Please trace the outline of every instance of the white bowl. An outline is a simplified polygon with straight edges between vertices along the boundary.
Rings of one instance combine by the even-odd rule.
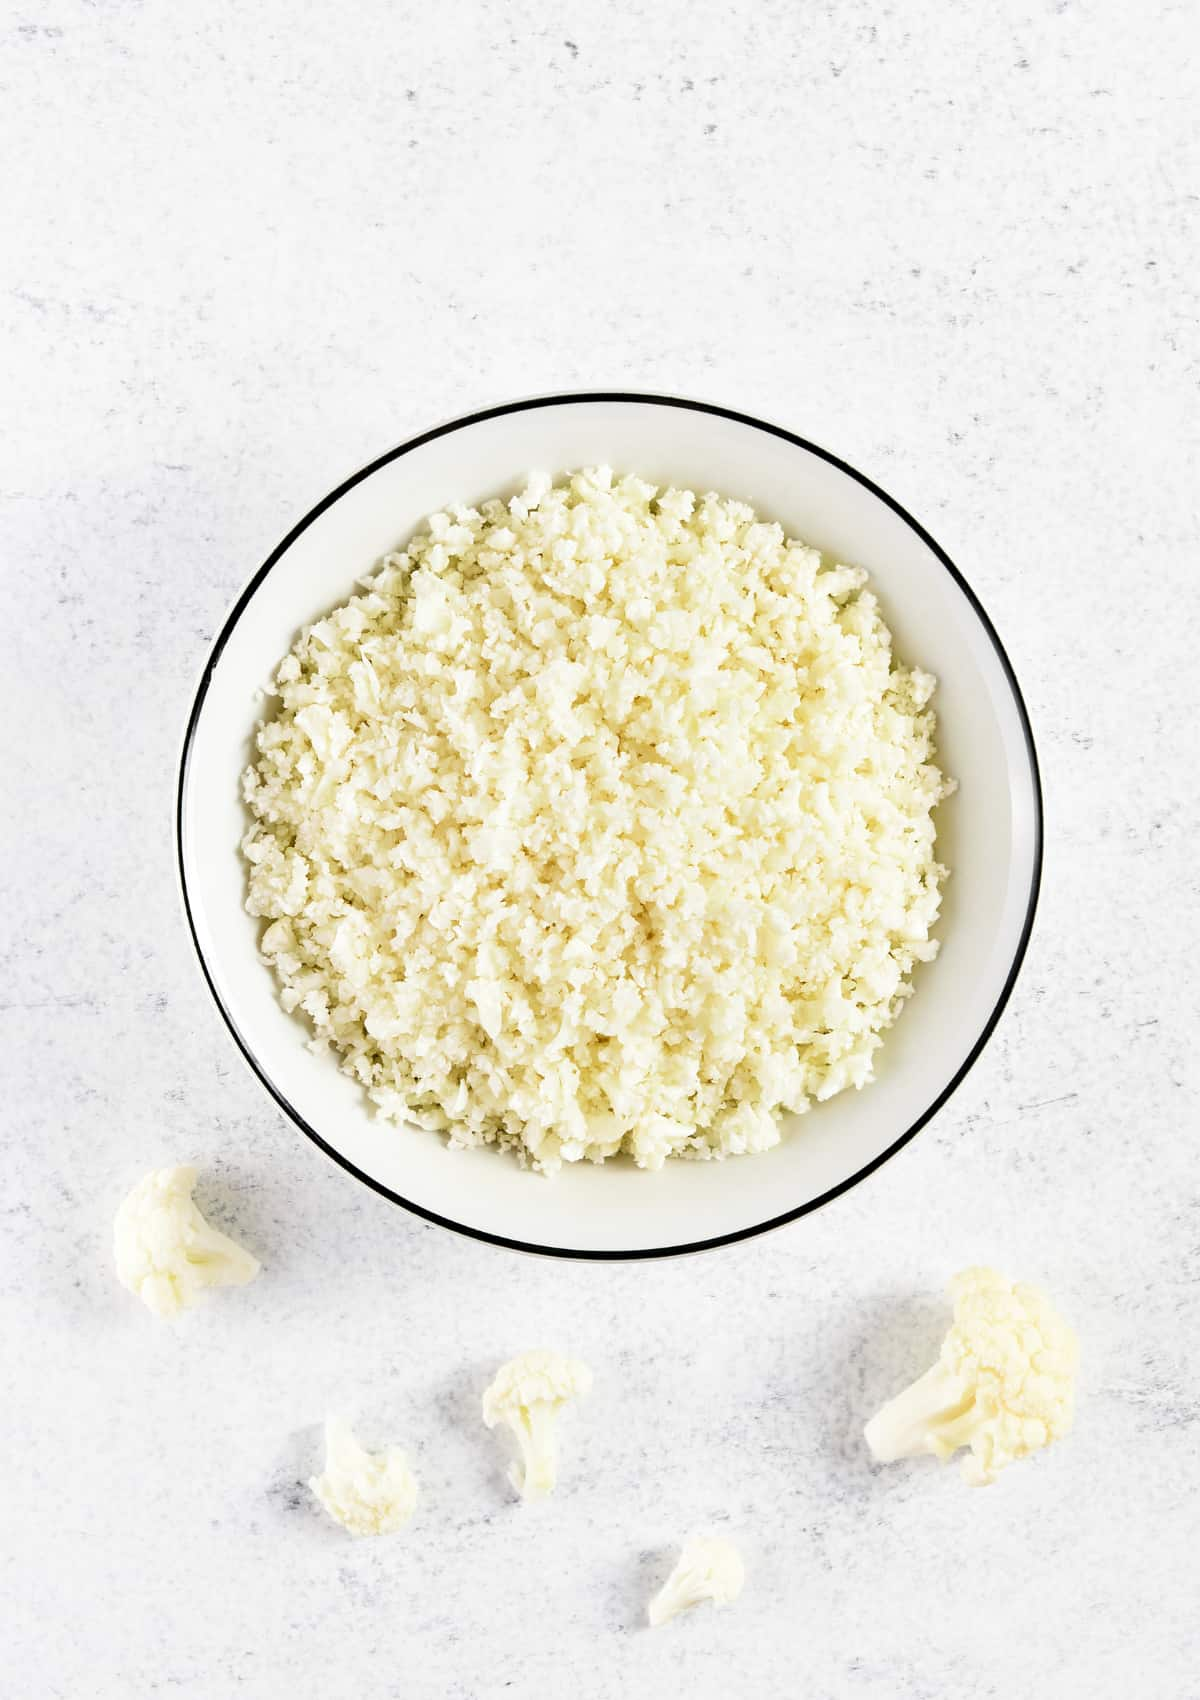
[[[774,426],[713,406],[651,395],[587,394],[514,403],[441,426],[387,453],[321,501],[280,544],[240,596],[214,644],[187,722],[178,793],[178,850],[185,908],[205,977],[241,1052],[277,1102],[303,1132],[359,1179],[424,1218],[495,1243],[564,1256],[603,1258],[659,1256],[723,1245],[789,1222],[844,1192],[897,1152],[944,1103],[981,1051],[1011,991],[1031,930],[1041,864],[1041,805],[1035,750],[1018,686],[995,631],[962,576],[929,535],[884,492],[832,455]],[[512,492],[534,467],[552,472],[597,463],[745,500],[793,534],[869,571],[902,658],[938,675],[939,761],[960,787],[939,812],[939,855],[949,865],[937,961],[918,970],[915,994],[878,1054],[875,1082],[812,1108],[771,1153],[716,1163],[672,1162],[653,1175],[622,1161],[569,1166],[551,1180],[520,1168],[508,1153],[448,1149],[437,1135],[373,1119],[362,1093],[328,1056],[310,1052],[303,1022],[282,1012],[271,973],[257,955],[258,924],[244,912],[245,878],[238,844],[246,825],[239,784],[262,703],[256,698],[302,626],[352,594],[355,579],[443,504]]]

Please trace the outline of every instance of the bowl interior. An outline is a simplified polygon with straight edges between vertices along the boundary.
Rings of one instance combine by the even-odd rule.
[[[809,1209],[874,1167],[931,1113],[968,1066],[1003,1004],[1027,937],[1040,860],[1040,812],[1034,760],[1023,709],[999,645],[969,593],[929,540],[880,493],[816,449],[755,422],[707,408],[645,398],[591,397],[531,404],[465,420],[398,450],[327,499],[279,548],[238,602],[207,666],[189,727],[180,786],[179,838],[185,900],[206,975],[235,1036],[265,1083],[299,1123],[362,1177],[427,1215],[472,1232],[535,1249],[585,1255],[645,1255],[739,1237]],[[244,911],[244,873],[238,845],[246,824],[239,783],[263,703],[258,694],[304,624],[352,594],[355,579],[441,505],[515,490],[534,467],[556,472],[601,462],[651,479],[738,496],[800,538],[868,570],[901,657],[938,675],[939,761],[960,787],[939,811],[939,857],[948,864],[937,961],[918,970],[915,993],[878,1054],[875,1081],[794,1118],[782,1144],[769,1154],[719,1163],[674,1163],[651,1175],[623,1162],[571,1166],[551,1180],[522,1170],[505,1153],[448,1150],[435,1135],[374,1120],[361,1093],[328,1056],[309,1051],[305,1024],[281,1010],[271,974],[257,956],[258,925]]]

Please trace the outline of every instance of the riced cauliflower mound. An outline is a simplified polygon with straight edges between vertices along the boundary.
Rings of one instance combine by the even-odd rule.
[[[277,671],[278,712],[261,726],[243,788],[255,821],[245,837],[251,913],[267,921],[261,943],[289,1010],[300,1008],[385,1115],[445,1131],[453,1143],[506,1145],[540,1168],[627,1152],[650,1170],[672,1155],[719,1157],[765,1150],[779,1142],[778,1116],[871,1080],[873,1055],[911,990],[913,964],[933,958],[939,878],[932,810],[950,788],[933,761],[932,677],[898,663],[863,570],[829,563],[739,502],[654,486],[596,468],[555,484],[535,476],[519,497],[432,515],[426,531],[364,580],[362,592],[307,630]]]

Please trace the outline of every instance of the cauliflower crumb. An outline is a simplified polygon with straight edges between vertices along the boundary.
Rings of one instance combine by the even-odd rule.
[[[260,726],[243,791],[254,821],[244,839],[251,913],[267,922],[260,944],[289,1010],[300,1010],[384,1115],[443,1131],[454,1144],[503,1144],[540,1169],[627,1153],[648,1170],[672,1157],[715,1158],[765,1151],[779,1141],[778,1116],[871,1080],[875,1053],[910,992],[913,966],[933,958],[940,885],[932,810],[950,789],[933,760],[932,678],[899,664],[862,570],[831,563],[736,501],[654,486],[598,467],[555,484],[540,475],[518,497],[434,515],[407,548],[384,559],[351,600],[307,629],[276,673],[277,714]]]
[[[155,1316],[172,1317],[198,1303],[206,1288],[249,1283],[260,1271],[258,1260],[232,1239],[210,1226],[192,1199],[198,1170],[187,1165],[150,1171],[121,1204],[114,1222],[114,1253],[117,1276],[123,1285],[142,1299]]]

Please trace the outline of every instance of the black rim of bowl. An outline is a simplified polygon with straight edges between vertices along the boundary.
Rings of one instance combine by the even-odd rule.
[[[180,764],[176,800],[175,847],[180,888],[189,931],[206,984],[231,1035],[253,1073],[286,1116],[328,1157],[377,1193],[420,1218],[476,1240],[527,1253],[587,1261],[624,1261],[686,1255],[740,1242],[784,1226],[823,1207],[863,1181],[901,1151],[947,1102],[981,1055],[1004,1010],[1021,969],[1033,927],[1042,876],[1044,827],[1040,771],[1028,713],[1009,657],[987,613],[964,576],[930,534],[888,493],[838,456],[779,426],[715,404],[649,393],[598,391],[536,397],[491,407],[439,425],[395,447],[349,477],[322,500],[285,536],[245,587],[222,626],[205,663],[188,718]],[[436,439],[490,419],[547,407],[578,404],[646,404],[708,414],[756,429],[802,449],[844,472],[892,509],[924,542],[963,592],[996,652],[1014,701],[1024,737],[1034,803],[1033,867],[1024,920],[1010,969],[993,1010],[964,1061],[922,1114],[876,1158],[818,1197],[734,1232],[693,1242],[635,1250],[595,1250],[537,1244],[493,1233],[447,1218],[395,1192],[355,1166],[315,1130],[268,1077],[222,999],[200,943],[187,884],[183,843],[184,799],[195,732],[215,668],[231,634],[259,586],[299,536],[336,501],[378,469]]]

